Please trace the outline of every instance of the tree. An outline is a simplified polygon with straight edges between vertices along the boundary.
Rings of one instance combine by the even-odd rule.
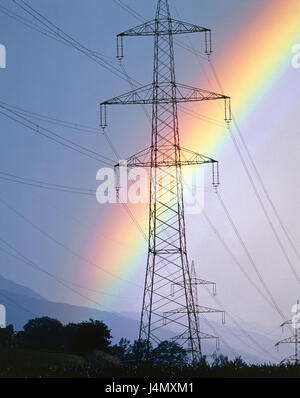
[[[243,360],[241,356],[237,357],[232,361],[232,363],[233,367],[236,369],[241,369],[247,366],[247,365]]]
[[[13,346],[14,342],[14,329],[13,325],[9,325],[5,328],[0,328],[0,347],[3,348],[10,348]]]
[[[110,331],[106,325],[102,322],[97,320],[90,319],[89,322],[83,322],[79,324],[75,325],[76,331],[74,337],[73,348],[73,352],[85,356],[95,350],[101,350],[106,351],[111,341],[112,337]]]
[[[62,345],[63,352],[67,353],[71,353],[74,352],[74,345],[75,337],[79,327],[79,324],[71,323],[70,323],[64,326],[63,334]]]
[[[221,354],[221,355],[218,356],[216,355],[213,356],[214,360],[212,364],[213,367],[223,367],[221,368],[228,367],[230,363],[230,362],[227,356],[225,356]]]
[[[164,366],[181,366],[187,363],[187,354],[186,350],[177,343],[173,341],[162,341],[152,352],[152,360],[155,365]]]
[[[151,341],[149,344],[149,358],[147,358],[147,341],[145,340],[135,340],[130,350],[129,359],[137,361],[144,361],[151,358],[152,348]]]
[[[125,338],[121,338],[121,339],[117,345],[112,346],[110,350],[112,354],[113,355],[122,361],[128,360],[130,357],[131,346],[129,340]]]
[[[18,345],[22,347],[29,348],[38,349],[61,350],[62,346],[63,327],[62,323],[55,319],[47,317],[43,317],[39,318],[36,318],[28,321],[24,327],[24,331],[17,334]]]

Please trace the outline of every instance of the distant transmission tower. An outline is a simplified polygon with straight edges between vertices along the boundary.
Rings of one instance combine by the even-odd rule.
[[[295,364],[299,364],[300,362],[299,353],[300,355],[300,337],[299,333],[300,323],[300,307],[299,300],[298,300],[296,305],[294,306],[295,310],[294,312],[295,314],[292,320],[287,321],[282,324],[281,327],[283,327],[286,325],[291,325],[294,329],[294,335],[287,338],[278,342],[275,346],[279,346],[281,344],[294,344],[294,348],[295,350],[294,355],[292,355],[282,360],[281,363],[288,362],[294,362]]]
[[[175,325],[180,330],[179,334],[174,340],[185,346],[189,347],[193,362],[199,361],[201,357],[201,340],[216,337],[200,332],[198,313],[222,312],[207,307],[199,306],[195,299],[195,285],[212,283],[192,277],[187,257],[183,189],[182,167],[211,163],[213,170],[213,185],[217,188],[219,181],[218,162],[210,158],[180,147],[177,104],[184,102],[206,101],[222,99],[225,103],[225,121],[229,123],[231,116],[230,97],[182,84],[176,83],[173,44],[173,35],[202,32],[205,34],[205,52],[208,56],[212,53],[211,42],[211,31],[207,28],[171,19],[168,0],[158,0],[155,19],[121,33],[117,37],[118,58],[123,59],[123,40],[125,36],[154,36],[154,70],[152,83],[102,103],[100,107],[101,127],[106,128],[106,106],[114,104],[152,104],[152,127],[151,146],[127,159],[127,167],[150,167],[150,194],[148,256],[139,336],[140,340],[146,340],[149,352],[149,343],[160,343],[159,333],[164,326]]]

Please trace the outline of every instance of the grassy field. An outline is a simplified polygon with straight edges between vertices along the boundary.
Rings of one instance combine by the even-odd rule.
[[[60,378],[104,378],[133,378],[137,377],[142,378],[217,378],[295,378],[300,379],[300,365],[296,366],[288,365],[248,365],[244,364],[241,366],[231,362],[222,367],[216,366],[211,367],[206,365],[194,368],[189,366],[176,367],[168,366],[155,366],[149,363],[137,364],[131,363],[123,364],[105,360],[103,356],[101,360],[94,362],[88,361],[87,363],[82,356],[25,349],[6,349],[0,348],[0,378],[51,378],[55,377]]]
[[[71,377],[76,374],[84,367],[84,360],[82,357],[75,355],[70,355],[58,353],[52,353],[41,351],[37,351],[25,349],[4,349],[0,348],[0,377],[50,377],[53,375],[59,375],[60,373],[65,377]]]

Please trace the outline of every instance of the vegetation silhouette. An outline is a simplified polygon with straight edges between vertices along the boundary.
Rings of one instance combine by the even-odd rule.
[[[34,318],[26,323],[22,331],[15,332],[12,324],[0,331],[0,377],[39,377],[49,378],[53,377],[70,378],[202,378],[300,378],[300,365],[284,364],[268,364],[258,365],[245,363],[241,357],[231,360],[223,355],[214,355],[209,361],[204,355],[197,365],[192,366],[189,360],[188,352],[174,341],[163,341],[155,347],[150,345],[149,354],[146,358],[146,342],[137,340],[132,343],[123,337],[115,346],[111,344],[112,336],[108,326],[98,320],[91,319],[86,322],[63,324],[57,320],[48,317]]]

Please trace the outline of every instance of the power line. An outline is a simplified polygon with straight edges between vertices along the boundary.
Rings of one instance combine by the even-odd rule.
[[[232,259],[234,263],[238,266],[240,270],[249,282],[262,297],[267,303],[273,307],[273,303],[269,301],[269,300],[261,290],[256,284],[250,277],[244,269],[240,262],[233,253],[229,246],[226,243],[224,239],[219,232],[212,222],[212,221],[204,211],[202,214],[207,223],[215,234],[225,249]]]
[[[60,277],[62,276],[52,275],[58,278],[61,281],[69,285],[71,285],[77,287],[81,289],[95,293],[100,294],[107,296],[118,298],[123,300],[126,299],[124,300],[128,299],[126,297],[122,297],[109,293],[106,292],[102,290],[98,290],[91,289],[87,287],[80,284],[75,283],[65,279],[65,278]],[[0,247],[0,251],[1,251],[6,254],[6,255],[18,260],[19,261],[24,262],[24,259],[6,250],[2,247]],[[42,272],[40,268],[39,270]],[[88,299],[90,298],[84,297]]]
[[[0,12],[5,15],[26,26],[33,30],[38,32],[45,36],[46,36],[52,39],[67,45],[66,43],[54,36],[42,28],[38,25],[19,15],[11,10],[10,10],[3,6],[0,6]]]
[[[24,115],[25,116],[29,116],[34,119],[36,119],[63,127],[80,131],[85,132],[91,133],[99,135],[100,133],[99,128],[89,126],[82,124],[72,122],[58,119],[27,110],[26,109],[14,106],[3,101],[0,101],[0,104],[7,106],[7,107],[15,110],[20,114]]]
[[[68,212],[68,208],[60,209],[56,206],[47,202],[45,204],[50,208],[54,209],[56,212],[65,217],[66,217],[81,227],[85,228],[87,230],[95,232],[93,227],[85,221],[82,220],[72,214],[72,215]],[[112,242],[113,242],[119,246],[121,246],[126,249],[132,251],[133,248],[127,244],[126,244],[115,239],[110,236],[109,236],[102,232],[104,231],[97,229],[97,234],[101,234],[103,238]],[[36,192],[35,195],[37,195]],[[42,196],[39,197],[42,198]]]
[[[1,291],[0,292],[0,296],[3,297],[10,302],[11,302],[16,306],[21,309],[25,312],[26,312],[34,316],[39,317],[39,315],[35,313],[30,310],[29,310],[22,305],[21,305],[11,298],[6,295]],[[1,247],[0,250],[2,250]]]
[[[15,256],[17,258],[23,262],[24,263],[35,269],[36,269],[45,274],[53,279],[58,283],[67,289],[91,302],[99,307],[102,307],[102,309],[111,310],[104,306],[84,295],[71,287],[65,282],[61,279],[55,275],[49,272],[43,268],[38,265],[34,262],[30,260],[25,256],[17,249],[5,240],[4,239],[0,237],[0,241],[11,250],[16,253],[19,257]]]
[[[268,223],[272,231],[276,241],[287,263],[298,283],[300,283],[300,279],[291,261],[283,243],[280,238],[274,225],[267,209],[252,177],[249,169],[233,133],[232,129],[228,127],[233,143],[237,151],[242,164],[251,185],[254,191],[256,197],[260,205]],[[267,199],[269,202],[284,232],[296,255],[300,260],[300,256],[292,240],[289,235],[277,210],[265,185],[256,165],[248,147],[242,135],[241,130],[238,125],[236,120],[234,117],[234,122],[244,147],[252,165],[259,182],[262,187]],[[218,85],[221,92],[223,92],[223,88],[214,66],[210,59],[209,63]]]
[[[244,147],[248,157],[255,172],[257,178],[270,205],[281,227],[281,228],[290,244],[293,250],[299,261],[300,261],[300,256],[299,252],[290,235],[286,227],[285,226],[280,214],[266,187],[266,186],[258,169],[252,155],[251,154],[247,144],[239,127],[235,118],[236,117],[233,117],[233,121],[234,123],[240,139]]]
[[[82,53],[104,68],[118,77],[123,80],[126,80],[122,72],[109,61],[105,60],[102,55],[95,51],[90,50],[89,48],[82,44],[64,31],[32,7],[26,3],[22,0],[19,2],[15,0],[12,0],[15,4],[37,21],[45,28],[69,46],[73,47],[73,48]]]
[[[269,300],[259,288],[252,280],[245,271],[242,266],[226,243],[217,229],[214,225],[212,221],[204,211],[202,214],[208,224],[222,244],[233,260],[238,266],[241,271],[247,279],[258,292],[266,301],[270,305],[274,308],[273,303],[269,301]],[[223,308],[224,311],[229,314],[230,319],[232,320],[241,332],[255,344],[261,350],[265,352],[265,349],[250,336],[240,325],[234,318],[225,308],[223,304],[213,295],[212,295],[210,291],[206,285],[204,285],[208,291],[219,307]]]
[[[205,322],[215,335],[218,335],[218,331],[217,330],[212,324],[212,323],[207,320],[203,315],[204,314],[198,314],[200,315],[202,320]],[[220,337],[220,340],[226,345],[233,355],[233,356],[238,357],[238,354],[235,350],[228,342],[224,337]]]
[[[144,20],[142,16],[141,18],[141,15],[135,12],[135,11],[131,9],[131,11],[133,11],[133,15],[139,17],[139,18]],[[123,4],[123,9],[125,6],[129,11],[130,7]],[[217,77],[217,81],[219,85],[220,86],[221,86],[220,83],[219,79]],[[122,6],[120,3],[123,3],[120,1],[118,1],[119,5]],[[280,220],[281,226],[283,226],[282,222]],[[287,253],[285,253],[285,257],[287,258]],[[127,75],[127,79],[128,78],[128,74],[126,72],[125,74]],[[294,245],[293,244],[294,250],[296,249]],[[291,240],[288,236],[290,242],[291,244]],[[284,250],[283,246],[282,248],[281,246],[282,250]],[[58,28],[55,26],[54,24],[55,28]],[[298,254],[297,250],[296,253],[297,254]],[[24,2],[23,2],[23,3],[27,4]],[[50,22],[49,19],[48,22]],[[292,266],[291,263],[290,266]],[[197,55],[199,55],[198,53]],[[274,205],[273,206],[274,208]]]
[[[55,27],[55,29],[58,29],[60,33],[59,32],[59,37],[62,31],[61,29],[60,29],[52,23],[37,12],[31,7],[24,2],[22,0],[22,3],[26,6],[30,8],[51,25]],[[137,223],[133,215],[130,210],[126,207],[128,213],[138,227],[142,233],[143,234],[142,230]],[[95,55],[95,52],[91,53],[86,47],[82,46],[79,42],[75,41],[76,43],[77,44],[85,50],[88,50],[89,52],[88,56],[93,55]],[[75,46],[70,42],[64,38],[63,39],[64,41],[75,48],[80,51],[82,51],[81,49]],[[38,128],[42,128],[41,126],[37,125],[22,117],[18,114],[17,116],[18,116],[30,123],[35,125]],[[13,0],[14,3],[21,7],[24,11],[28,12],[25,8],[20,5],[20,4]],[[38,18],[31,13],[29,12],[29,14],[43,24],[43,22]],[[11,118],[11,117],[3,112],[0,112],[6,116]],[[41,132],[35,129],[33,130],[37,132],[41,134],[43,134]],[[68,35],[64,33],[64,34],[72,40],[71,36]],[[69,140],[66,141],[70,142],[73,146],[75,144]],[[11,110],[7,109],[8,111],[13,113],[16,114],[16,112],[12,112]],[[25,125],[25,127],[30,127],[25,124],[21,122],[21,124]],[[43,128],[43,130],[50,132],[49,131],[49,130]],[[126,74],[126,80],[128,80],[128,76]],[[36,113],[35,115],[31,115],[37,117],[38,116]],[[13,120],[14,120],[20,123],[20,122],[13,118]],[[82,149],[86,150],[87,149],[82,147]],[[69,148],[74,149],[69,146],[68,145]],[[46,135],[49,139],[50,137]],[[60,122],[61,124],[61,121],[56,121]],[[5,107],[2,108],[6,109]],[[113,69],[115,69],[114,66]],[[52,32],[55,33],[57,32]]]
[[[234,222],[220,194],[221,193],[217,193],[217,198],[218,198],[222,208],[224,211],[228,220],[234,231],[241,245],[245,252],[248,259],[259,279],[270,299],[273,304],[274,309],[275,309],[284,321],[286,320],[284,315],[268,287],[263,278],[254,261],[254,260],[247,247],[239,232],[237,227]]]
[[[12,0],[15,4],[22,8],[25,12],[29,13],[33,18],[37,20],[41,23],[45,25],[50,30],[54,28],[54,33],[57,34],[62,34],[67,37],[81,47],[88,50],[89,51],[94,54],[94,53],[99,55],[101,57],[110,58],[112,61],[112,58],[99,53],[100,52],[92,51],[90,50],[66,33],[56,25],[48,19],[23,0],[18,0],[24,5],[19,4],[16,0]],[[28,11],[28,10],[32,10],[33,14]]]
[[[116,4],[124,10],[140,21],[143,22],[145,21],[145,18],[135,10],[122,2],[121,0],[113,0],[115,4]]]
[[[140,225],[137,219],[132,212],[129,207],[127,203],[122,203],[122,206],[126,212],[129,216],[132,221],[139,231],[146,242],[148,241],[147,235],[144,233],[143,229]],[[107,142],[110,147],[116,158],[116,159],[118,163],[121,158],[121,157],[116,147],[108,136],[105,131],[105,129],[102,129],[103,133],[104,136]]]
[[[227,309],[226,311],[226,315],[228,315],[228,316],[240,332],[244,335],[257,347],[263,352],[266,353],[276,359],[276,358],[271,355],[261,344],[257,342],[257,340],[250,335],[240,324],[232,315]],[[207,286],[204,285],[219,307],[224,309],[224,307],[219,299],[215,296],[213,296]]]
[[[122,3],[121,1],[117,1],[117,4],[118,2],[119,4],[120,5],[122,6],[122,4],[120,4],[121,2]],[[219,124],[220,127],[224,127],[224,125],[221,125]],[[257,287],[255,284],[254,286],[257,288]],[[115,2],[116,2],[116,0],[114,0]],[[264,294],[263,296],[265,297]],[[256,344],[255,340],[254,341]],[[261,346],[260,348],[262,348]]]
[[[111,166],[113,165],[113,161],[105,156],[101,155],[70,140],[60,136],[60,135],[31,121],[18,113],[10,109],[0,105],[0,108],[4,109],[12,114],[16,116],[16,117],[0,110],[0,114],[2,114],[10,119],[31,130],[57,143],[66,147],[83,155],[99,162],[101,162]]]
[[[182,112],[190,116],[192,116],[207,123],[211,124],[224,129],[226,127],[225,123],[222,122],[217,120],[218,119],[211,118],[200,114],[200,113],[189,110],[185,107],[182,105],[181,104],[180,108]]]
[[[114,278],[138,287],[140,286],[131,281],[124,278],[120,277],[109,271],[105,268],[91,261],[73,250],[66,245],[62,243],[50,234],[38,226],[30,220],[19,211],[6,202],[4,199],[0,198],[0,202],[7,208],[17,215],[33,228],[59,246],[73,256],[79,259],[89,265],[100,270]]]
[[[240,158],[254,192],[266,218],[275,238],[281,250],[283,255],[291,270],[294,276],[298,283],[300,283],[300,279],[291,261],[283,243],[280,238],[275,227],[266,207],[265,206],[261,196],[250,173],[249,169],[238,145],[234,135],[231,129],[229,127],[230,135],[232,139]]]
[[[71,194],[82,195],[92,197],[96,196],[95,195],[90,193],[77,191],[64,189],[60,189],[47,186],[33,183],[30,183],[23,181],[6,177],[0,176],[0,180],[8,182],[11,182],[28,186],[44,189],[58,192],[71,193]]]
[[[121,72],[123,75],[122,79],[128,81],[132,88],[137,88],[140,84],[138,81],[130,77],[126,71],[123,65],[120,63]],[[201,56],[201,54],[197,52],[191,50],[191,48],[188,48],[182,44],[181,43],[181,47],[185,48],[187,51],[191,52],[195,55]],[[151,119],[148,113],[145,108],[145,106],[143,106],[145,112],[148,119],[151,123]],[[189,114],[191,113],[184,110],[183,109],[183,113]],[[204,120],[208,123],[208,120],[204,118],[200,120]],[[57,27],[55,28],[60,31],[62,30]],[[67,43],[69,46],[74,47],[69,43]],[[92,54],[95,54],[95,51],[91,51]],[[65,42],[61,40],[57,40],[60,41],[64,43],[65,43]],[[51,38],[55,38],[56,37],[50,36]],[[92,132],[94,131],[90,131],[88,132]],[[123,6],[125,7],[124,3]],[[128,8],[130,7],[125,6]],[[102,53],[101,56],[103,57]],[[145,20],[144,17],[143,20]],[[79,130],[78,127],[77,130]],[[45,32],[40,32],[43,33]]]
[[[144,17],[139,13],[131,7],[120,0],[113,0],[114,2],[126,12],[128,13],[141,22],[145,22],[146,18]],[[186,45],[180,40],[176,38],[174,38],[174,42],[180,47],[193,54],[194,55],[198,56],[206,60],[206,57],[202,54],[191,47]]]
[[[96,193],[96,190],[67,186],[65,185],[53,184],[38,180],[30,179],[22,177],[10,173],[0,172],[0,179],[21,184],[27,185],[40,188],[51,190],[63,192],[78,194],[93,196],[94,197]]]
[[[1,108],[13,114],[26,122],[27,122],[39,129],[41,129],[64,141],[73,145],[94,155],[100,156],[101,157],[107,161],[113,162],[112,159],[111,159],[92,150],[86,148],[70,140],[60,136],[52,131],[41,126],[33,122],[29,119],[26,118],[31,116],[27,115],[29,116],[26,117],[22,115],[23,114],[15,110],[10,109],[10,107],[5,107],[7,106],[0,105],[0,109]]]
[[[43,182],[37,182],[33,183],[33,181],[27,183],[24,178],[20,183],[29,185],[36,186],[43,188],[72,193],[77,193],[90,196],[95,194],[95,192],[77,192],[80,190],[73,189],[69,187],[51,184],[41,183]],[[139,224],[137,220],[129,208],[127,204],[122,204],[131,219],[141,233],[144,239],[148,239],[147,238],[143,230]],[[55,136],[59,136],[57,134],[34,123],[24,117],[20,116],[18,111],[13,111],[6,107],[0,105],[0,106],[25,120],[38,128],[41,128],[47,132],[53,133]],[[114,145],[105,132],[103,132],[104,137],[113,151],[117,159],[119,158],[118,153]],[[14,182],[20,182],[7,177],[2,177],[0,172],[0,179],[2,179]],[[13,118],[14,120],[28,128],[32,129],[32,127],[18,121],[17,119]],[[104,157],[112,162],[107,165],[113,166],[113,160],[106,157]],[[36,129],[33,130],[40,133],[40,131]],[[3,114],[10,118],[10,116],[4,113]],[[91,152],[96,154],[96,152],[91,151]],[[81,149],[85,147],[80,146]],[[72,143],[76,146],[77,144]],[[73,141],[67,140],[69,142]],[[103,156],[102,154],[98,156]]]
[[[180,153],[177,105],[177,92],[175,80],[175,71],[173,37],[175,33],[184,33],[205,32],[206,38],[208,30],[202,27],[176,21],[180,27],[173,31],[168,2],[167,0],[159,0],[155,18],[149,23],[144,24],[121,33],[118,37],[133,36],[155,36],[154,40],[155,44],[153,82],[153,89],[149,93],[150,99],[145,100],[142,93],[142,87],[135,98],[136,92],[132,92],[101,104],[101,109],[110,104],[142,104],[149,103],[153,104],[152,117],[151,177],[150,191],[148,253],[140,328],[139,339],[144,338],[147,343],[147,354],[149,350],[150,340],[158,342],[157,330],[162,327],[172,322],[181,326],[181,332],[179,336],[174,337],[174,341],[182,341],[182,346],[188,342],[191,352],[193,362],[197,362],[201,357],[201,338],[216,338],[200,332],[196,312],[221,312],[217,310],[196,305],[191,280],[186,248],[185,226],[182,177],[180,172],[181,162]],[[160,290],[167,285],[176,285],[176,290],[170,296]],[[134,155],[142,166],[147,167],[148,163],[145,159],[145,152]],[[163,170],[165,159],[176,160],[175,165]],[[212,93],[211,99],[226,99],[226,105],[230,98]],[[176,168],[176,177],[169,181],[172,167]],[[181,95],[184,101],[191,101],[191,96],[186,93]],[[157,167],[163,174],[163,182],[157,176]],[[191,164],[208,163],[203,160],[188,163]],[[106,128],[106,121],[101,120],[101,127]],[[196,96],[192,100],[203,100],[202,96]],[[159,95],[160,91],[165,94],[163,100]],[[169,192],[172,198],[166,197]],[[150,23],[151,29],[147,30]],[[183,282],[178,282],[181,277]]]
[[[272,199],[260,174],[246,142],[243,136],[240,128],[233,114],[233,121],[237,130],[240,139],[246,152],[252,166],[255,172],[257,178],[269,203],[272,208],[275,215],[294,252],[300,261],[300,255],[298,250],[287,230],[279,213]],[[300,279],[294,268],[292,263],[278,234],[266,208],[258,191],[257,190],[255,183],[250,174],[249,170],[237,143],[234,137],[232,130],[228,127],[236,149],[239,155],[240,159],[247,174],[249,180],[254,190],[256,196],[261,206],[278,244],[292,272],[296,278],[299,283]],[[209,65],[221,93],[225,93],[224,92],[222,85],[215,68],[212,60],[209,57]],[[176,10],[176,6],[174,5],[174,6]],[[197,56],[200,54],[196,54]]]

